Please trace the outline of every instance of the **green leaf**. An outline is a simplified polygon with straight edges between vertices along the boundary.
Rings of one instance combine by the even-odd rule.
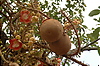
[[[83,27],[83,28],[87,29],[88,27],[86,25],[82,25]]]
[[[95,18],[94,19],[95,21],[99,21]]]
[[[67,65],[70,66],[69,62],[66,62]]]
[[[94,41],[94,40],[98,39],[98,38],[100,34],[99,35],[100,29],[100,27],[96,28],[93,32],[94,33],[87,34],[87,37],[90,38],[90,41]]]
[[[47,9],[48,6],[48,1],[45,1],[45,5]]]
[[[100,6],[97,7],[100,9]]]
[[[97,28],[93,31],[92,36],[96,39],[99,37],[100,27]]]
[[[94,18],[95,21],[100,22],[100,16],[99,19]]]
[[[100,57],[100,47],[98,47],[98,53]]]
[[[91,41],[94,41],[95,40],[93,36],[92,37],[92,33],[88,34],[87,33],[87,37],[91,39]]]
[[[100,10],[96,9],[94,10],[92,10],[89,14],[90,17],[100,14]]]

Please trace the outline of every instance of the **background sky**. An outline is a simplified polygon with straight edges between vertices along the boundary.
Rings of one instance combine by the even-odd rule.
[[[85,2],[87,6],[85,12],[83,12],[84,17],[85,15],[84,22],[83,24],[88,26],[89,29],[94,28],[98,27],[97,26],[96,24],[100,24],[100,23],[97,22],[93,20],[93,18],[97,18],[100,17],[100,13],[98,16],[90,17],[88,15],[90,12],[91,11],[94,9],[95,9],[99,8],[97,7],[100,6],[100,0],[85,0]],[[91,66],[98,66],[99,65],[100,66],[100,56],[98,54],[97,50],[94,50],[90,51],[84,51],[79,59],[78,57],[77,59],[85,63],[90,65]],[[70,66],[79,66],[77,64],[73,64]],[[92,31],[87,31],[87,33],[90,33]],[[99,43],[99,47],[100,45],[100,40],[98,41]],[[100,28],[100,25],[99,26]]]

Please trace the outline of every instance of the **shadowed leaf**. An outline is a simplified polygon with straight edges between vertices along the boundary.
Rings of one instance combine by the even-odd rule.
[[[98,47],[98,53],[100,57],[100,47]]]

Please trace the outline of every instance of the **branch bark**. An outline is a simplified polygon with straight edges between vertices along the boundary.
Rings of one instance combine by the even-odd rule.
[[[92,47],[87,47],[82,50],[80,51],[87,51],[94,50],[98,50],[98,48],[97,47],[91,48]]]
[[[11,12],[6,8],[4,4],[2,4],[3,9],[10,15],[8,16],[11,16]]]
[[[32,58],[35,59],[36,59],[43,62],[49,66],[53,66],[53,65],[47,62],[41,58],[35,57]]]
[[[38,10],[37,9],[29,8],[17,3],[18,2],[13,2],[20,7],[30,10],[39,12],[40,14],[48,18],[49,20],[50,18],[50,17]]]
[[[0,1],[0,7],[5,1],[7,0],[2,0],[4,1]]]
[[[99,40],[100,40],[100,38],[97,39],[89,44],[88,44],[82,48],[81,47],[81,51],[82,51],[87,47],[91,45],[92,45]]]
[[[67,58],[83,66],[89,66],[86,64],[82,63],[82,62],[75,59],[70,56],[64,55],[62,56],[66,58]]]
[[[9,17],[1,11],[0,10],[0,14],[1,14],[7,18],[9,21]]]
[[[0,55],[4,62],[5,61],[7,63],[11,62],[7,60],[6,60],[1,51],[0,49]]]
[[[72,22],[65,13],[61,10],[61,12],[66,18],[73,27],[74,31],[75,31],[77,38],[78,42],[77,40],[78,44],[78,47],[76,52],[71,54],[67,54],[68,56],[72,56],[77,55],[80,51],[81,45],[79,37],[75,27]]]

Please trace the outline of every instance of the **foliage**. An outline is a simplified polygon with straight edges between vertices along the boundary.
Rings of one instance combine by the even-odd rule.
[[[88,34],[93,38],[89,38],[92,40],[96,40],[95,39],[99,38],[100,34],[100,27],[98,27],[94,29],[93,33]],[[98,9],[96,9],[92,10],[89,14],[90,17],[96,16],[100,14],[100,6],[98,6]],[[96,25],[100,25],[100,16],[97,20],[97,18],[94,18],[95,21],[99,23],[99,24]],[[97,46],[98,50],[98,54],[100,55],[100,47]],[[93,36],[95,37],[92,37]]]
[[[62,0],[49,0],[51,1],[46,0],[40,1],[42,0],[15,0],[17,1],[11,0],[1,0],[0,3],[0,26],[1,32],[3,32],[4,33],[0,35],[1,39],[0,38],[0,54],[2,58],[1,62],[2,66],[14,65],[19,66],[17,65],[24,66],[46,66],[61,66],[59,65],[60,63],[64,66],[67,64],[69,66],[70,66],[71,60],[77,63],[83,65],[87,65],[71,57],[71,52],[72,54],[76,52],[79,53],[75,55],[75,57],[79,57],[83,51],[87,49],[90,42],[90,47],[91,49],[98,48],[98,52],[100,56],[100,48],[95,44],[94,43],[97,42],[100,35],[100,27],[97,27],[92,33],[88,34],[85,33],[85,29],[89,29],[88,28],[87,26],[82,24],[84,22],[82,12],[85,11],[86,3],[85,5],[84,0],[66,0],[64,5]],[[65,33],[68,34],[71,40],[71,43],[75,45],[77,47],[74,49],[69,51],[67,55],[69,54],[69,56],[67,57],[65,55],[61,56],[56,54],[52,51],[50,49],[48,45],[49,45],[49,42],[47,42],[41,38],[40,33],[40,27],[44,19],[48,19],[50,18],[55,19],[59,21],[60,21],[63,26],[64,30]],[[90,12],[89,16],[94,16],[100,14],[100,8],[99,8]],[[16,50],[13,47],[17,47],[20,46],[15,44],[20,43],[20,44],[24,44]],[[15,41],[10,43],[12,43],[12,47],[13,48],[8,47],[11,46],[9,42],[10,41],[13,39],[17,40]],[[99,19],[97,19],[95,18],[94,20],[100,23],[100,16]],[[79,47],[79,42],[82,42],[81,43],[80,47]],[[59,57],[61,61],[62,59],[62,62],[58,60]],[[6,42],[3,42],[2,39],[3,39]],[[7,43],[6,40],[9,40],[8,42]],[[92,43],[92,40],[93,41],[95,42]],[[98,39],[97,41],[94,40]],[[77,49],[78,47],[79,51]],[[60,5],[62,5],[63,3],[63,6]],[[6,34],[7,36],[4,35]],[[5,36],[6,38],[3,37]],[[80,54],[79,52],[80,50]],[[64,58],[65,56],[66,58]],[[80,41],[79,40],[80,38]]]
[[[89,13],[89,17],[90,15],[92,18],[92,16],[100,14],[100,10],[96,9],[94,10],[93,10]]]

